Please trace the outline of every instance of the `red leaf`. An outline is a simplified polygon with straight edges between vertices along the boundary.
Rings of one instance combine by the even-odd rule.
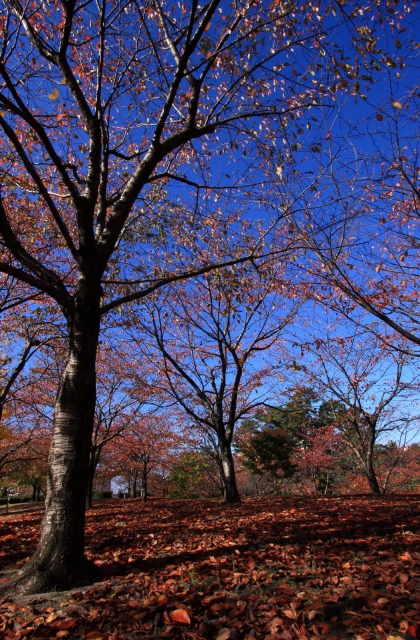
[[[74,618],[67,618],[63,619],[60,619],[52,621],[48,626],[52,627],[59,630],[68,629],[72,628],[76,623],[77,625],[78,620]]]
[[[169,615],[172,622],[173,622],[190,625],[190,619],[188,613],[183,609],[177,609],[175,610],[170,612]]]

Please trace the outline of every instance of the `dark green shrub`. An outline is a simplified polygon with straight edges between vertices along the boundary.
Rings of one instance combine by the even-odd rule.
[[[92,494],[92,498],[95,499],[108,499],[112,498],[112,492],[110,491],[93,491]]]

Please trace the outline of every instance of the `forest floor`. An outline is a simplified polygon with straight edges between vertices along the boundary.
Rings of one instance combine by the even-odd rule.
[[[211,640],[292,640],[296,639],[407,640],[420,637],[420,495],[382,497],[272,498],[246,499],[239,505],[229,507],[215,500],[182,501],[155,499],[144,505],[138,500],[110,500],[101,502],[87,513],[87,555],[105,571],[103,582],[65,592],[0,601],[0,640],[20,638],[142,639]],[[7,582],[11,571],[24,564],[36,545],[42,513],[36,511],[3,515],[0,522],[0,582]]]

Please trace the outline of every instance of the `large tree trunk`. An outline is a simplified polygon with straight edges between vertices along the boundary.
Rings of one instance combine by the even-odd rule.
[[[234,464],[230,443],[220,437],[219,441],[219,445],[222,463],[222,477],[225,502],[231,504],[240,502],[240,496],[237,488]]]
[[[84,558],[85,507],[89,476],[89,457],[94,420],[96,394],[95,365],[99,331],[99,286],[96,300],[94,290],[88,288],[83,280],[75,297],[75,309],[69,321],[69,358],[59,384],[55,405],[54,426],[49,455],[45,515],[42,523],[40,540],[35,554],[8,588],[13,594],[42,592],[67,589],[81,582],[85,583],[98,575],[97,568]]]

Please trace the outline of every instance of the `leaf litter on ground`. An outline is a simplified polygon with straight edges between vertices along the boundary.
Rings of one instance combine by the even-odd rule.
[[[0,600],[0,640],[48,638],[124,639],[227,640],[339,640],[409,640],[420,637],[420,530],[419,495],[377,497],[361,496],[266,498],[245,499],[240,505],[228,506],[215,500],[190,501],[154,499],[144,505],[139,499],[99,501],[87,516],[87,556],[104,570],[104,581],[90,586],[81,586],[68,592]],[[0,528],[0,581],[8,581],[12,571],[23,566],[35,548],[42,514],[35,511],[4,515]]]

